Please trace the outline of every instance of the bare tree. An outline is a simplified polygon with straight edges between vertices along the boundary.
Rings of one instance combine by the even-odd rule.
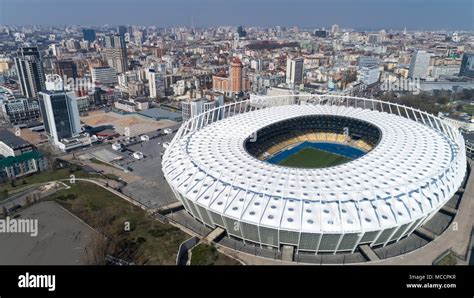
[[[110,240],[99,233],[95,232],[91,238],[88,244],[85,249],[85,252],[83,256],[83,260],[85,264],[92,265],[106,265],[106,257],[108,253],[109,255],[109,250],[113,249],[113,244]]]

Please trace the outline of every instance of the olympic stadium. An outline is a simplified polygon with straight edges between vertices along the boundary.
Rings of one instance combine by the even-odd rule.
[[[205,112],[183,123],[165,152],[162,161],[163,173],[176,196],[195,219],[212,228],[222,227],[230,237],[254,244],[279,249],[283,246],[292,246],[296,251],[320,253],[354,252],[361,244],[378,247],[399,241],[429,220],[455,193],[463,181],[466,171],[465,141],[459,132],[439,118],[425,112],[405,106],[373,99],[328,95],[298,95],[288,96],[258,97],[225,105]]]

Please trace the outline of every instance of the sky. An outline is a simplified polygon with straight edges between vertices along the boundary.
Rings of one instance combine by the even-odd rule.
[[[0,0],[0,25],[109,25],[130,24],[164,27],[183,26],[206,27],[224,25],[237,26],[235,25],[270,27],[278,25],[288,27],[314,28],[329,27],[333,24],[339,24],[342,28],[365,29],[385,29],[432,30],[444,29],[453,30],[474,30],[474,0]]]

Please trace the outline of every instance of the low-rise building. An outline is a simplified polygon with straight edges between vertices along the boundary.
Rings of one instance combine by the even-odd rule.
[[[114,85],[118,84],[118,78],[116,69],[115,69],[111,67],[94,67],[91,69],[92,81],[95,83],[102,83],[100,84],[111,86],[109,85]]]
[[[35,149],[33,145],[17,136],[8,130],[0,130],[0,183],[32,174],[37,172],[46,170],[48,166],[47,160],[44,155]]]
[[[3,115],[3,118],[9,123],[13,125],[29,125],[27,124],[38,122],[40,115],[40,109],[37,100],[24,98],[15,98],[17,99],[6,100],[2,102],[0,107],[0,111]]]
[[[48,169],[48,164],[47,160],[43,154],[36,150],[32,150],[34,151],[27,152],[17,156],[10,156],[6,158],[0,159],[0,182],[5,182],[11,180],[15,180],[28,175],[43,171]]]
[[[136,98],[138,99],[122,100],[116,101],[114,104],[115,108],[128,112],[134,112],[148,109],[149,107],[149,103],[147,99],[145,98]]]
[[[7,130],[3,129],[0,132],[0,156],[7,157],[15,157],[34,150],[33,145],[28,142],[17,136],[13,133]]]
[[[186,121],[202,113],[223,105],[224,104],[224,100],[223,96],[218,96],[214,100],[210,100],[206,98],[195,99],[187,101],[181,103],[182,107],[182,121]]]
[[[123,100],[119,100],[114,103],[115,108],[128,112],[136,112],[137,108],[137,105],[134,103],[130,101]]]

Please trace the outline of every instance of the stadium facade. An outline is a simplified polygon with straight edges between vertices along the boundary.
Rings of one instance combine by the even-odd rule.
[[[299,95],[288,96],[260,97],[225,105],[201,114],[183,123],[164,154],[162,164],[164,175],[176,196],[195,219],[210,227],[223,227],[230,236],[259,245],[279,249],[284,245],[294,246],[296,250],[320,253],[353,252],[359,245],[384,246],[408,236],[418,227],[430,219],[454,194],[463,181],[466,170],[464,139],[458,131],[439,118],[419,110],[396,104],[370,99],[329,95]],[[267,162],[270,158],[303,142],[351,147],[364,153],[350,161],[334,166],[319,168],[304,168],[283,166]]]

